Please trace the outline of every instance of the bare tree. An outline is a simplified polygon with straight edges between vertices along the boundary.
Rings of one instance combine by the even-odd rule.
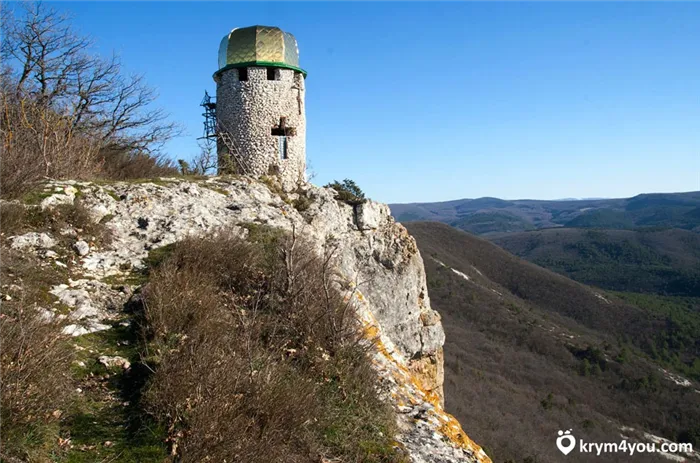
[[[157,150],[166,141],[177,132],[177,125],[166,121],[166,114],[160,109],[152,109],[151,105],[157,97],[156,91],[146,85],[142,75],[123,76],[120,60],[115,55],[106,60],[90,54],[91,41],[78,35],[73,31],[67,18],[39,3],[23,4],[24,14],[20,17],[8,15],[2,26],[3,37],[2,52],[3,62],[14,70],[14,93],[21,98],[27,98],[71,119],[74,128],[101,134],[103,141],[122,144],[128,148],[151,152]]]
[[[206,139],[199,142],[200,153],[194,157],[191,163],[188,162],[183,159],[178,159],[178,163],[180,167],[180,173],[184,175],[207,175],[213,172],[216,172],[217,166],[217,160],[216,145],[213,139]]]
[[[43,163],[42,174],[47,177],[60,177],[68,174],[80,176],[84,173],[73,168],[66,172],[60,167],[69,165],[61,154],[72,143],[88,144],[91,148],[80,155],[93,172],[100,162],[110,162],[109,155],[158,156],[165,142],[180,133],[180,127],[167,120],[167,115],[160,109],[152,107],[158,94],[146,84],[142,75],[125,75],[118,57],[114,56],[106,59],[91,54],[92,41],[75,33],[67,17],[39,3],[24,3],[14,11],[6,7],[3,11],[0,56],[2,60],[1,87],[3,104],[6,109],[1,121],[4,144],[3,164],[31,155],[32,149]],[[20,146],[20,139],[31,146]]]
[[[100,141],[93,138],[77,135],[70,120],[31,102],[11,100],[4,92],[1,96],[4,110],[0,118],[4,139],[4,143],[2,179],[3,189],[21,186],[25,182],[38,178],[58,177],[68,173],[79,177],[89,177],[95,175],[100,171],[101,163],[97,160],[101,145]]]

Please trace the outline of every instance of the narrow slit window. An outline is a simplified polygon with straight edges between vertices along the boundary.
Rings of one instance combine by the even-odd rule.
[[[287,136],[283,135],[282,135],[278,137],[279,149],[279,156],[280,160],[284,160],[288,159],[288,143]]]
[[[270,67],[268,68],[267,69],[267,80],[277,80],[276,75],[276,69],[274,68]]]
[[[248,69],[244,67],[238,69],[239,81],[247,81],[248,79]]]

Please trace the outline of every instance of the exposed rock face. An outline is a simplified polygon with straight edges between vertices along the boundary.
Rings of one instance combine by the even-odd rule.
[[[245,235],[248,224],[263,224],[284,229],[306,237],[319,251],[333,249],[336,269],[364,324],[367,335],[378,342],[374,363],[388,389],[398,411],[401,433],[397,438],[407,448],[414,462],[481,462],[490,461],[484,452],[465,435],[458,422],[442,410],[443,356],[444,335],[439,315],[430,308],[422,259],[413,239],[390,215],[388,206],[371,201],[355,207],[336,201],[334,190],[305,185],[302,193],[310,199],[310,206],[303,212],[298,211],[262,183],[248,179],[211,178],[200,182],[164,179],[154,183],[117,183],[106,185],[72,182],[54,183],[48,187],[56,193],[45,200],[49,205],[72,201],[76,189],[95,221],[103,221],[113,234],[111,244],[105,248],[88,249],[85,255],[77,249],[85,278],[55,287],[52,292],[66,305],[75,309],[68,317],[76,322],[70,334],[77,335],[104,328],[103,322],[113,307],[127,299],[131,292],[114,290],[99,280],[141,267],[150,250],[195,235],[225,227]],[[13,241],[48,244],[47,238],[19,237]]]
[[[11,247],[18,250],[23,250],[27,249],[32,250],[43,250],[51,248],[56,245],[56,241],[46,233],[41,233],[32,232],[11,238],[12,242]]]
[[[111,286],[98,280],[85,279],[69,280],[67,284],[61,284],[52,288],[50,293],[57,297],[59,302],[73,309],[67,317],[70,322],[63,330],[64,334],[75,336],[110,329],[109,325],[102,323],[106,320],[113,319],[116,311],[124,304],[130,295],[129,291],[112,289]]]

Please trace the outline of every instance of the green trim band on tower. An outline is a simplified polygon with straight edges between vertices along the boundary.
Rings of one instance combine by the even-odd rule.
[[[307,71],[297,67],[281,62],[259,61],[250,61],[248,62],[229,64],[215,72],[212,76],[215,78],[222,73],[228,70],[237,68],[256,67],[272,67],[290,69],[302,73],[305,79],[307,76]]]

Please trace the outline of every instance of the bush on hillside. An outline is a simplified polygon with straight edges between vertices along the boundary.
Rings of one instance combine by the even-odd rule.
[[[26,208],[22,203],[8,202],[0,202],[0,223],[2,227],[2,232],[9,236],[15,235],[18,232],[23,229],[26,219]]]
[[[4,445],[0,454],[0,460],[9,461],[13,458],[31,459],[33,449],[55,445],[56,437],[50,426],[57,422],[71,392],[69,375],[72,351],[61,331],[61,323],[54,322],[48,323],[42,319],[36,307],[10,307],[4,303],[0,320],[0,329],[2,333],[2,351],[0,355],[0,365],[2,369],[2,381],[0,385],[0,408],[3,422],[0,437]]]
[[[136,151],[122,150],[116,149],[112,151],[106,150],[101,151],[98,161],[102,167],[98,177],[114,180],[122,180],[165,177],[173,177],[181,174],[169,159],[162,155],[151,154]]]
[[[147,410],[170,429],[170,449],[182,461],[309,462],[337,458],[346,461],[384,462],[405,461],[392,440],[395,422],[391,407],[378,398],[379,384],[361,337],[360,326],[351,307],[335,289],[327,259],[321,259],[301,240],[266,227],[251,227],[248,242],[225,233],[203,239],[189,239],[175,245],[165,259],[150,272],[150,281],[144,291],[145,310],[143,316],[144,356],[155,371],[143,399]]]
[[[337,201],[341,201],[353,206],[361,204],[366,201],[365,194],[353,180],[345,179],[342,183],[337,181],[328,184],[325,186],[333,189],[338,193],[336,197]]]

